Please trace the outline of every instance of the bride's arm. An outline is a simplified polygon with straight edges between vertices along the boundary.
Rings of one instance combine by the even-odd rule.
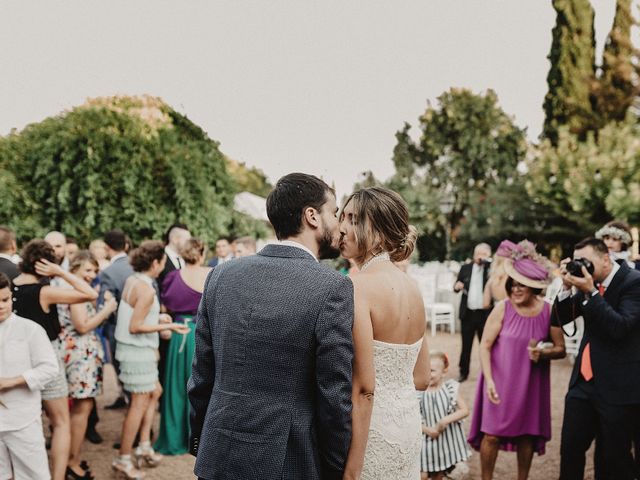
[[[416,390],[423,391],[427,389],[429,385],[431,376],[430,365],[430,360],[426,327],[425,325],[425,332],[423,336],[423,340],[420,351],[417,358],[413,373],[414,383]]]
[[[420,315],[422,324],[424,327],[423,339],[413,372],[414,385],[416,390],[423,391],[427,389],[430,383],[431,372],[430,365],[430,357],[427,336],[427,321],[426,314],[422,297],[417,288],[417,283],[416,285],[416,297],[418,300],[418,312],[424,312]]]
[[[375,375],[373,360],[373,332],[369,307],[358,281],[354,278],[354,295],[355,299],[354,310],[353,342],[354,348],[353,377],[352,404],[352,438],[347,459],[344,476],[344,480],[359,479],[362,471],[374,399]]]

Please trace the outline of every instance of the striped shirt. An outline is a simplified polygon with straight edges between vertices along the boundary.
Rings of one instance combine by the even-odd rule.
[[[462,420],[449,424],[435,440],[423,433],[421,460],[421,470],[425,472],[439,472],[444,471],[469,458],[471,454],[462,426]],[[457,381],[451,379],[444,382],[440,388],[436,390],[420,392],[418,393],[423,424],[434,428],[439,420],[455,411],[457,407],[457,400],[459,385]]]

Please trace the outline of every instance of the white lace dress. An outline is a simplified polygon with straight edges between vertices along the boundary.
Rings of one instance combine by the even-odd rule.
[[[421,429],[421,417],[419,405],[413,381],[413,372],[423,339],[411,345],[386,343],[374,340],[374,362],[376,378],[373,408],[362,479],[399,480],[416,480],[420,479]]]

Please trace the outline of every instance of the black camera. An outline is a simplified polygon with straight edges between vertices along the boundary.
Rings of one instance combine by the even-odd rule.
[[[583,258],[574,259],[566,264],[566,268],[567,272],[576,277],[583,277],[582,267],[586,268],[590,275],[593,275],[594,271],[594,266],[592,262],[587,259]]]

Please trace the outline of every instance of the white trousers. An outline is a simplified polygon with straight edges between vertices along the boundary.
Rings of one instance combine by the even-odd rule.
[[[0,432],[0,480],[7,480],[12,478],[16,480],[50,480],[50,474],[41,420],[39,416],[35,421],[20,430]]]

